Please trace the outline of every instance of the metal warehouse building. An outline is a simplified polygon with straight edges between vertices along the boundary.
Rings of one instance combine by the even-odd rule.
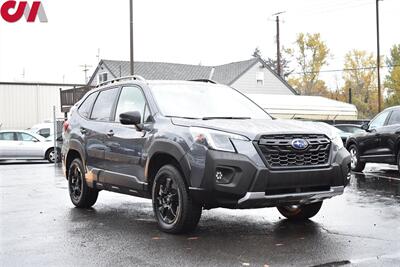
[[[69,88],[83,86],[76,84],[37,83],[13,82],[0,82],[0,129],[25,129],[47,120],[52,120],[53,116],[53,106],[56,106],[57,117],[63,117],[63,114],[60,109],[60,90]]]

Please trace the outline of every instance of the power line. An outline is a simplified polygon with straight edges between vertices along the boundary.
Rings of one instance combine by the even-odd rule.
[[[377,69],[378,67],[376,66],[372,66],[370,67],[351,68],[338,69],[324,70],[316,71],[298,72],[294,72],[291,74],[307,74],[319,73],[323,73],[342,72],[349,71],[366,70]],[[385,65],[387,66],[382,66],[379,68],[385,68],[400,67],[400,65]]]
[[[335,5],[329,7],[313,8],[305,9],[304,11],[300,10],[297,10],[296,13],[299,16],[303,16],[301,17],[308,16],[320,15],[322,14],[331,13],[355,8],[373,4],[373,2],[367,2],[361,3],[351,2],[345,3],[341,4]]]

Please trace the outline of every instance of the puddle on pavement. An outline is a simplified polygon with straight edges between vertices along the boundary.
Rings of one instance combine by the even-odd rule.
[[[396,199],[397,202],[400,202],[400,180],[397,168],[394,171],[393,169],[387,170],[380,170],[379,173],[373,173],[369,172],[361,173],[353,173],[351,179],[350,187],[355,190],[363,194],[372,195],[379,197],[385,197],[393,199]]]

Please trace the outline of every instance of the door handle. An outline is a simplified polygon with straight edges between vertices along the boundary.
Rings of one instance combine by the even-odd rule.
[[[88,131],[84,128],[82,127],[81,126],[80,131],[82,134],[86,134],[87,132]]]
[[[113,130],[111,130],[106,134],[109,138],[110,137],[114,136],[114,134]]]

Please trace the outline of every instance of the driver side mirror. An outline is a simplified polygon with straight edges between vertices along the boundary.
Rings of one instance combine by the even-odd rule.
[[[140,123],[141,125],[141,115],[139,111],[131,111],[129,112],[122,113],[119,115],[119,119],[122,125],[134,125],[137,127]]]
[[[362,124],[361,129],[362,129],[368,132],[369,130],[369,123],[365,122],[367,123]]]

